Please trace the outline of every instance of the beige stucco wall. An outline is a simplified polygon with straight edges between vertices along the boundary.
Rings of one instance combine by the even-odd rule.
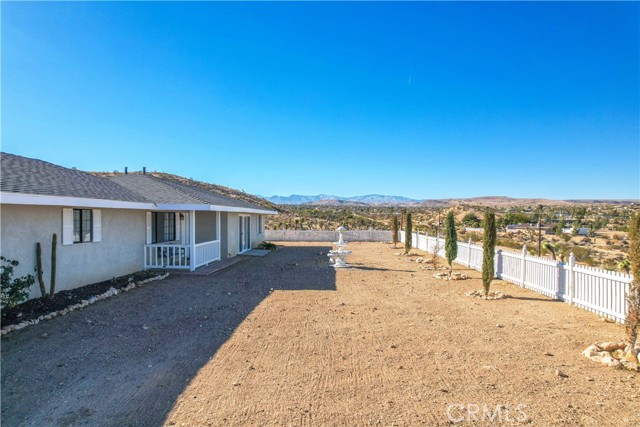
[[[196,244],[214,240],[217,240],[216,233],[216,222],[217,212],[200,211],[195,212],[196,220]]]
[[[227,246],[227,251],[228,257],[232,257],[237,255],[238,251],[239,239],[239,214],[230,212],[227,215],[227,235],[228,239]]]
[[[228,246],[228,212],[221,212],[220,223],[221,221],[221,259],[225,259],[229,257]]]
[[[56,290],[71,289],[85,285],[132,273],[144,269],[143,248],[146,236],[145,212],[137,210],[109,209],[102,209],[102,241],[66,245],[62,245],[62,207],[3,205],[0,208],[0,251],[3,256],[20,261],[15,277],[33,273],[36,262],[36,241],[42,244],[43,277],[48,290],[50,282],[51,235],[55,232],[58,237]],[[31,289],[30,298],[41,296],[37,282]]]
[[[226,226],[228,239],[227,250],[228,257],[232,257],[238,255],[239,239],[239,221],[240,213],[228,213],[227,216]],[[258,234],[258,227],[257,222],[258,218],[258,214],[251,214],[250,225],[251,247],[254,248],[264,240],[264,234]],[[220,223],[224,226],[224,220]]]

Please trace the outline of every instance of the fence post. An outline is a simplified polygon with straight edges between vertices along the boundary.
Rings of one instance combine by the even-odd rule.
[[[495,258],[495,266],[494,273],[495,277],[500,278],[501,278],[502,268],[502,249],[498,249],[494,251],[496,255]]]
[[[569,261],[568,294],[568,300],[570,305],[574,304],[573,303],[575,283],[575,274],[574,270],[575,262],[575,257],[572,251],[569,257]]]
[[[555,269],[556,267],[556,275],[555,282],[556,280],[555,287],[555,291],[556,299],[563,299],[562,296],[563,267],[563,263],[561,262],[556,262]]]
[[[526,244],[524,244],[522,249],[521,270],[521,286],[523,287],[525,286],[526,268],[526,261],[527,251]]]
[[[468,254],[467,265],[469,269],[471,266],[471,254],[472,248],[471,250],[472,241],[471,236],[468,241]]]

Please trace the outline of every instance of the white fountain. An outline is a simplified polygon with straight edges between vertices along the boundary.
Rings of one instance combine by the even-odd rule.
[[[329,251],[328,255],[331,263],[334,268],[346,268],[351,266],[346,263],[345,257],[352,252],[344,249],[348,242],[344,241],[342,232],[346,230],[345,226],[341,226],[336,229],[339,233],[339,238],[338,242],[333,243],[339,248],[337,250],[333,250]]]

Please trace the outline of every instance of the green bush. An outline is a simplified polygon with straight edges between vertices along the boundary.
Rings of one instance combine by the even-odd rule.
[[[258,245],[257,248],[257,249],[274,251],[275,250],[277,249],[277,245],[271,242],[265,241],[264,241]]]
[[[18,266],[19,262],[15,260],[10,260],[1,255],[0,257],[1,264],[0,267],[1,284],[0,297],[0,306],[3,308],[10,308],[14,307],[27,299],[30,287],[35,283],[35,278],[33,275],[29,275],[13,279],[14,267]]]

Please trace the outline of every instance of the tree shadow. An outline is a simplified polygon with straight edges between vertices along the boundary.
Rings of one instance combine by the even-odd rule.
[[[354,269],[368,271],[380,271],[401,272],[414,273],[418,271],[416,270],[404,270],[396,269],[382,268],[367,266],[363,264],[359,263],[349,263],[351,267],[349,268]]]
[[[127,293],[12,334],[2,338],[1,394],[2,402],[2,425],[91,425],[112,426],[135,425],[162,425],[176,401],[204,365],[209,362],[251,312],[274,291],[319,290],[336,291],[336,272],[329,265],[326,253],[330,246],[319,244],[315,246],[287,246],[262,258],[251,258],[208,276],[174,275],[162,281],[150,283]]]

